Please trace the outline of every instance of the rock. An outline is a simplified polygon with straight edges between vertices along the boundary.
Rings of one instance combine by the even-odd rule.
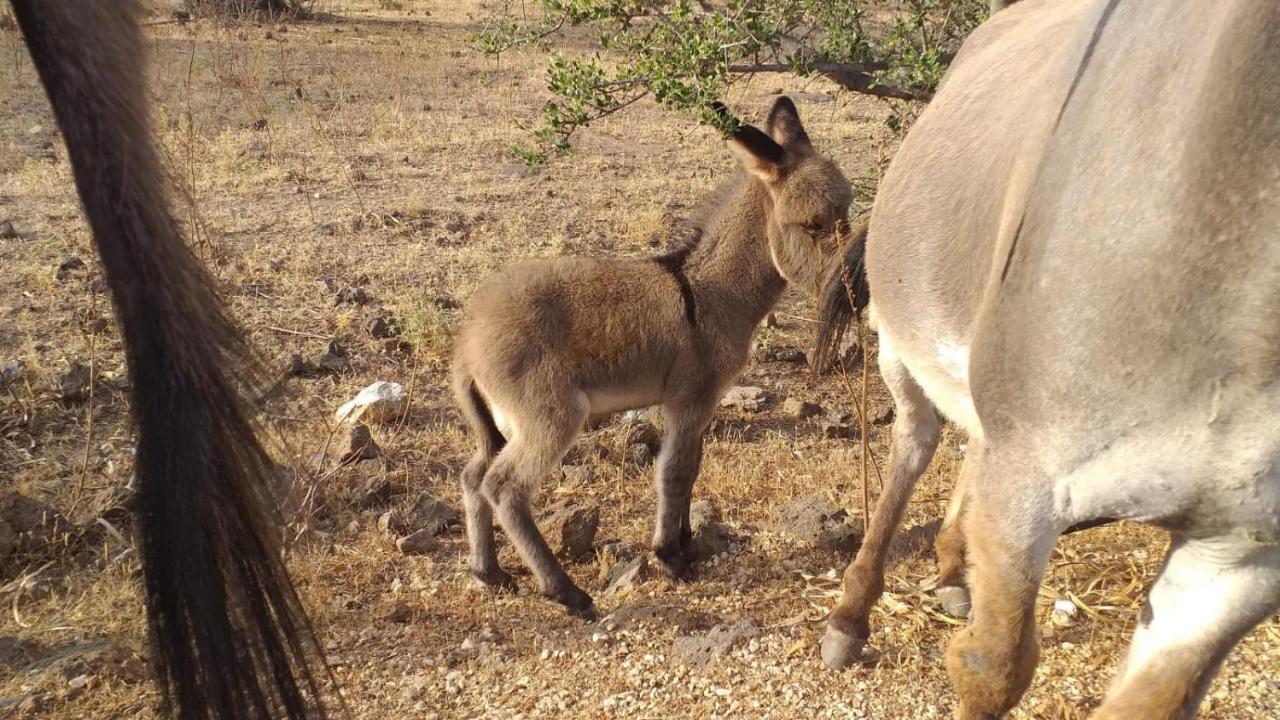
[[[564,465],[561,469],[564,478],[564,482],[569,485],[580,486],[590,483],[594,476],[594,470],[592,466],[588,465]]]
[[[304,359],[300,354],[294,353],[288,359],[285,372],[288,377],[302,377],[316,374],[320,371],[312,362]]]
[[[41,546],[60,542],[76,530],[75,526],[50,505],[15,491],[9,491],[0,496],[0,523],[8,527],[7,532],[0,526],[0,536],[8,535],[11,551],[29,551]],[[0,558],[5,554],[0,550]]]
[[[704,667],[719,657],[728,653],[739,643],[759,633],[759,628],[754,621],[748,618],[731,625],[721,624],[714,627],[704,635],[693,635],[677,637],[673,643],[672,652],[687,664],[697,668]]]
[[[16,718],[33,718],[45,716],[55,704],[52,696],[46,693],[37,693],[26,696],[18,705]]]
[[[823,421],[822,426],[822,431],[823,437],[830,439],[850,439],[858,437],[858,433],[857,428],[848,423],[840,422],[834,422],[828,419]]]
[[[794,363],[805,363],[807,360],[805,353],[797,348],[786,346],[769,346],[761,349],[758,355],[759,359],[766,361]]]
[[[55,279],[58,281],[64,281],[73,275],[76,271],[86,269],[86,264],[81,258],[74,256],[70,256],[62,261],[59,265],[55,273]]]
[[[749,386],[735,386],[727,392],[720,402],[720,407],[729,407],[748,412],[758,412],[764,408],[768,400],[768,395],[762,388]]]
[[[336,374],[348,371],[351,367],[346,351],[336,340],[331,340],[326,351],[314,357],[310,362],[320,372]]]
[[[397,494],[403,490],[384,478],[373,478],[368,482],[356,504],[357,508],[365,510],[386,505],[391,502],[393,495]]]
[[[19,235],[11,221],[7,220],[0,222],[0,239],[17,239]]]
[[[700,527],[704,526],[711,523],[719,523],[722,519],[719,508],[713,503],[707,500],[701,500],[690,503],[690,530],[696,533]]]
[[[690,528],[697,561],[704,561],[729,551],[732,536],[730,532],[722,523],[719,509],[709,501],[703,500],[692,503],[690,510]]]
[[[774,512],[772,521],[773,529],[781,534],[806,542],[823,549],[832,549],[848,552],[857,548],[862,530],[859,523],[851,520],[846,510],[835,505],[821,495],[811,495],[794,500],[780,507]]]
[[[570,501],[546,515],[544,534],[553,550],[570,561],[578,560],[591,553],[599,521],[599,507],[582,507]]]
[[[384,339],[396,337],[399,333],[398,324],[393,316],[385,310],[381,309],[367,316],[364,326],[365,332],[372,337],[378,339]]]
[[[599,561],[599,571],[597,575],[597,581],[600,587],[607,589],[612,583],[615,578],[618,568],[645,554],[640,547],[635,544],[619,540],[612,540],[601,543],[596,550],[596,554]]]
[[[655,425],[647,420],[641,415],[628,420],[621,427],[627,445],[641,444],[646,446],[655,453],[661,448],[662,435]]]
[[[432,535],[440,535],[451,529],[462,525],[461,519],[458,513],[452,508],[428,494],[424,493],[417,498],[407,514],[407,521],[410,527],[418,530],[425,531]]]
[[[654,457],[653,451],[648,445],[641,443],[633,443],[628,446],[627,455],[627,460],[638,466],[644,467],[652,464]]]
[[[400,538],[396,542],[396,546],[402,554],[407,556],[427,554],[439,544],[433,534],[426,530],[420,530]]]
[[[408,524],[400,513],[394,510],[390,510],[385,512],[378,517],[378,528],[383,532],[395,536],[401,536],[408,533],[409,529]]]
[[[1069,600],[1056,600],[1050,618],[1053,624],[1060,627],[1068,627],[1075,624],[1078,612],[1078,608],[1075,603]]]
[[[836,360],[832,365],[837,369],[843,367],[846,371],[851,372],[860,369],[863,361],[863,351],[861,346],[857,344],[856,338],[856,334],[848,334],[841,344]]]
[[[452,297],[447,295],[440,295],[433,298],[433,303],[438,309],[447,310],[454,310],[461,307],[461,303]]]
[[[80,403],[88,400],[90,395],[91,377],[90,368],[82,363],[77,362],[72,364],[70,368],[59,383],[59,394],[62,400],[67,403]]]
[[[818,404],[793,397],[788,397],[784,402],[782,407],[783,413],[790,417],[797,419],[805,419],[822,414],[823,410]]]
[[[388,621],[393,623],[402,624],[410,622],[415,614],[413,608],[406,603],[402,602],[396,604],[388,613],[386,617]]]
[[[895,418],[895,405],[889,405],[880,409],[877,413],[872,416],[871,424],[877,426],[883,426],[892,424]]]
[[[82,690],[87,688],[91,681],[91,677],[86,674],[81,674],[69,680],[68,683],[69,688],[73,690]]]
[[[374,459],[381,455],[381,450],[372,437],[370,429],[362,423],[346,426],[346,438],[342,445],[345,449],[339,461],[344,464],[348,463]]]
[[[634,590],[635,586],[647,579],[648,575],[648,559],[646,555],[640,555],[617,565],[611,569],[604,594],[610,596],[625,595]]]
[[[601,587],[608,587],[612,582],[615,569],[643,554],[638,546],[632,543],[616,540],[611,540],[602,543],[597,547],[596,552],[599,562],[599,571],[597,580]]]
[[[357,396],[340,407],[335,414],[335,420],[340,423],[361,421],[370,422],[382,422],[399,416],[402,412],[409,396],[402,386],[394,382],[380,381],[365,387]]]
[[[11,555],[18,550],[20,542],[19,536],[17,532],[9,522],[3,518],[0,518],[0,563],[2,563]]]
[[[0,368],[0,384],[7,386],[16,384],[22,380],[25,374],[25,366],[22,360],[15,358],[11,358],[5,362],[2,368]]]
[[[335,305],[341,304],[360,305],[366,304],[370,299],[369,295],[363,287],[355,286],[346,286],[339,289],[335,295]]]

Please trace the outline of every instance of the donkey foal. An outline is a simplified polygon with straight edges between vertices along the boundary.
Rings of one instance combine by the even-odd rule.
[[[852,188],[835,165],[815,152],[791,100],[780,97],[771,110],[765,132],[743,124],[728,143],[747,172],[713,194],[695,214],[699,239],[671,253],[646,259],[572,258],[523,262],[497,274],[481,286],[471,300],[454,359],[454,391],[475,435],[478,449],[461,475],[473,577],[488,586],[511,587],[512,577],[500,568],[494,546],[493,519],[497,520],[537,579],[543,593],[584,618],[594,615],[593,601],[566,575],[537,528],[528,504],[540,480],[560,461],[590,416],[661,404],[666,433],[655,466],[658,506],[652,549],[672,577],[687,578],[694,558],[689,519],[692,487],[700,465],[704,434],[720,398],[745,364],[756,327],[790,280],[817,294],[837,263],[831,244],[848,211]]]

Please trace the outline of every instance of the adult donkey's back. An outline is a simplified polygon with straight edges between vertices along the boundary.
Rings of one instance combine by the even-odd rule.
[[[1056,537],[1070,525],[1108,516],[1153,523],[1173,534],[1168,555],[1139,622],[1127,661],[1097,716],[1111,718],[1173,718],[1191,715],[1225,655],[1253,626],[1280,607],[1280,29],[1280,5],[1270,0],[1186,3],[1169,0],[1026,0],[998,14],[967,42],[934,102],[912,130],[883,183],[871,221],[866,260],[885,376],[898,406],[890,503],[905,498],[936,444],[936,407],[971,434],[956,507],[971,568],[972,622],[953,642],[946,661],[966,718],[999,717],[1016,703],[1030,682],[1038,655],[1033,601]],[[847,663],[865,629],[864,576],[855,561],[823,647],[831,665]]]

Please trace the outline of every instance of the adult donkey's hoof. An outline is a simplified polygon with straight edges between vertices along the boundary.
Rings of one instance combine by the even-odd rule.
[[[865,640],[856,638],[829,626],[821,642],[821,653],[824,664],[833,671],[842,671],[852,665],[862,661],[865,647]]]
[[[970,595],[967,589],[961,586],[953,585],[938,586],[934,592],[941,604],[944,611],[953,617],[960,619],[968,619],[972,608]]]

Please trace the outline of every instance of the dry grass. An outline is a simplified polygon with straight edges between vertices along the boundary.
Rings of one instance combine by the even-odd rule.
[[[835,585],[828,575],[848,558],[800,546],[766,529],[772,508],[799,495],[820,492],[855,510],[861,496],[857,442],[823,439],[817,427],[768,412],[720,417],[696,493],[717,502],[740,541],[689,585],[650,579],[624,599],[598,600],[614,625],[586,628],[535,597],[490,595],[469,589],[463,577],[465,542],[454,534],[431,556],[402,558],[354,501],[370,477],[384,476],[414,494],[426,491],[457,505],[455,478],[470,449],[444,382],[455,309],[441,309],[437,297],[465,298],[483,274],[514,257],[576,253],[649,253],[670,222],[734,166],[713,134],[648,105],[603,122],[582,135],[578,157],[528,177],[503,147],[522,138],[512,121],[531,119],[542,96],[542,54],[511,52],[498,63],[478,57],[465,44],[486,11],[476,0],[390,3],[353,1],[328,7],[342,17],[288,25],[158,25],[153,29],[155,116],[176,177],[192,201],[183,208],[190,235],[224,286],[230,307],[268,359],[319,352],[330,336],[347,346],[354,368],[343,376],[296,380],[268,407],[267,420],[293,451],[285,458],[324,503],[292,554],[292,567],[358,717],[946,717],[954,705],[939,659],[952,627],[922,588],[934,570],[927,525],[942,513],[964,440],[950,431],[912,506],[874,631],[881,662],[837,676],[822,669],[815,647]],[[25,239],[0,241],[7,282],[0,286],[0,360],[20,356],[27,364],[27,386],[0,401],[0,481],[49,502],[83,526],[92,526],[131,474],[120,346],[103,299],[94,293],[96,270],[61,146],[15,33],[0,32],[0,219],[11,219]],[[92,539],[5,567],[0,583],[38,573],[33,594],[6,588],[0,630],[0,703],[48,692],[48,717],[153,717],[155,692],[137,673],[90,664],[88,688],[69,689],[72,670],[49,659],[92,641],[145,652],[134,557],[107,531]],[[1063,540],[1046,579],[1042,611],[1047,636],[1037,681],[1016,717],[1081,717],[1099,701],[1164,547],[1161,535],[1124,525]],[[869,184],[892,147],[884,105],[858,97],[820,103],[821,83],[769,77],[745,88],[729,103],[759,113],[773,90],[803,91],[800,106],[813,136],[851,176]],[[332,471],[310,459],[326,444],[333,408],[377,378],[414,387],[413,407],[403,426],[375,430],[391,460]],[[1203,714],[1214,718],[1274,716],[1280,625],[1272,618],[1231,655]],[[654,503],[648,471],[603,458],[589,487],[545,486],[546,495],[576,493],[603,508],[600,537],[646,542]],[[704,671],[685,668],[670,653],[677,630],[747,617],[765,630]],[[389,353],[360,331],[364,309],[335,304],[325,278],[344,286],[363,278],[374,301],[403,320],[415,349]],[[777,363],[753,363],[746,381],[833,407],[848,403],[843,383]],[[99,368],[90,437],[87,407],[59,404],[52,389],[72,362]],[[811,337],[812,303],[788,294],[779,328],[763,330],[764,341],[804,347]],[[1055,597],[1071,597],[1084,609],[1076,625],[1051,629],[1047,613]],[[60,283],[53,269],[70,254],[89,259],[89,270]],[[583,585],[594,590],[597,564],[570,568]],[[882,460],[887,454],[887,428],[875,428],[871,447]],[[873,377],[872,415],[890,401]],[[617,459],[622,449],[606,428],[598,440]],[[413,612],[407,624],[387,618],[402,603]],[[488,631],[498,643],[471,648]]]

